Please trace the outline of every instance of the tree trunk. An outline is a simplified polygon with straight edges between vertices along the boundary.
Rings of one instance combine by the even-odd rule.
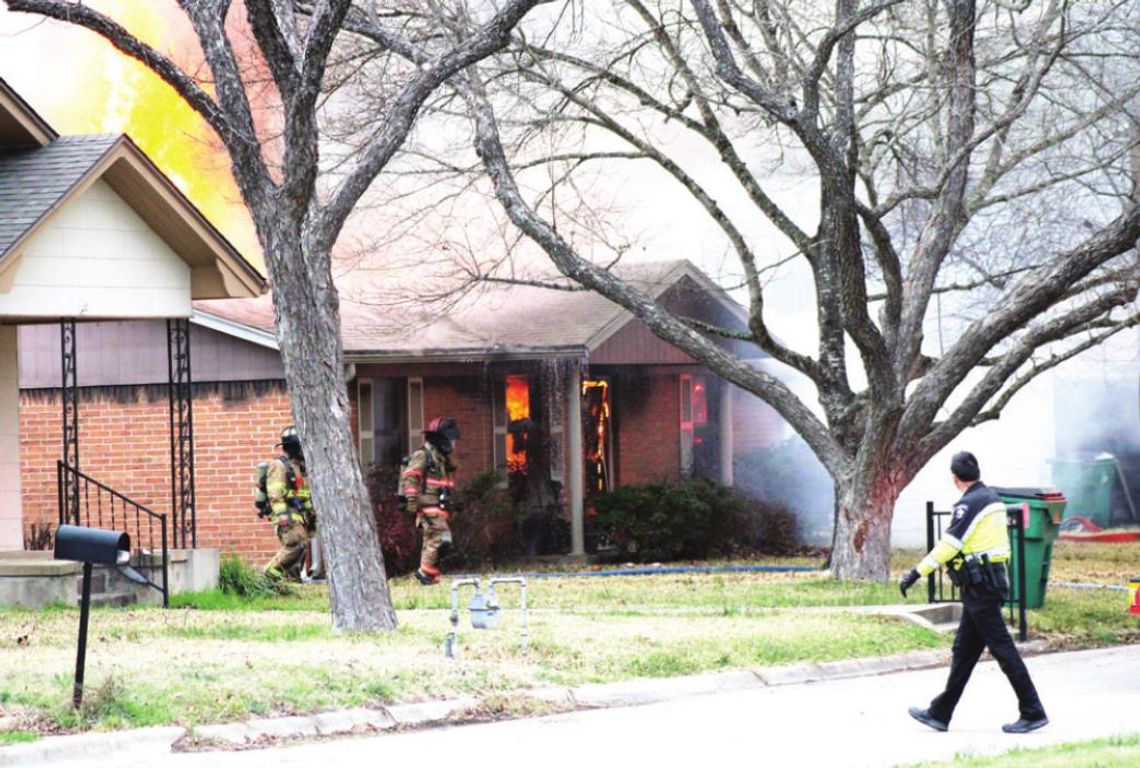
[[[397,625],[374,521],[350,427],[348,394],[344,374],[338,303],[328,268],[330,254],[303,252],[299,238],[286,237],[274,248],[273,299],[277,317],[277,333],[294,419],[301,437],[325,556],[334,631],[370,631],[394,629]],[[300,279],[300,271],[308,272],[307,279]]]
[[[881,464],[858,474],[839,478],[836,483],[836,525],[830,563],[831,574],[838,579],[886,581],[889,577],[891,524],[895,504],[906,483],[893,476],[884,459]]]

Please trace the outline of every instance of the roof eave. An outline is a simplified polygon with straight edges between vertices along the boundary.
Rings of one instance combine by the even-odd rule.
[[[443,349],[428,349],[419,351],[345,350],[344,355],[345,362],[361,364],[376,363],[444,363],[513,361],[556,358],[561,359],[579,359],[587,356],[589,351],[585,346],[576,345],[571,347],[483,348]]]

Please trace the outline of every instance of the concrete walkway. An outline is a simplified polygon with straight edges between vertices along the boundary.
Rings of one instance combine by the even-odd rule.
[[[602,707],[541,718],[465,726],[432,727],[243,751],[170,754],[170,744],[183,733],[177,728],[59,737],[0,749],[0,765],[49,765],[65,768],[115,764],[163,765],[173,768],[242,768],[272,764],[277,768],[335,763],[337,767],[452,762],[465,766],[509,767],[611,765],[691,766],[726,761],[758,765],[834,766],[889,766],[966,754],[997,754],[1011,749],[1140,732],[1140,645],[1109,649],[1033,656],[1028,663],[1052,721],[1046,729],[1023,737],[1002,734],[1000,724],[1016,718],[1016,703],[1006,681],[992,661],[979,665],[949,733],[934,733],[906,716],[907,705],[924,705],[945,681],[944,657],[935,652],[825,665],[807,665],[664,680],[651,680],[541,692],[548,698],[569,697],[576,705]],[[200,736],[235,742],[328,733],[349,728],[388,729],[397,723],[425,725],[469,701],[371,710],[358,710],[301,718],[286,718],[197,729]]]

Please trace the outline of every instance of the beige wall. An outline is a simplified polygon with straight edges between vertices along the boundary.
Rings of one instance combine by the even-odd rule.
[[[97,181],[78,199],[71,202],[25,245],[14,268],[11,290],[0,292],[0,317],[106,317],[123,318],[188,317],[190,313],[190,269],[104,181]]]
[[[17,338],[17,327],[0,325],[0,550],[23,549],[21,503],[19,435],[19,406]]]

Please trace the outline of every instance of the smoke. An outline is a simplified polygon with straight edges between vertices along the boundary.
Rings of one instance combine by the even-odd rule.
[[[1054,483],[1065,492],[1074,511],[1091,512],[1104,501],[1106,489],[1096,487],[1107,485],[1107,500],[1110,506],[1109,523],[1140,522],[1140,428],[1140,373],[1135,365],[1130,372],[1120,371],[1097,377],[1074,375],[1058,379],[1054,387],[1055,446],[1058,461],[1054,462]],[[1109,467],[1106,454],[1115,457],[1119,470],[1114,474],[1104,468]]]

